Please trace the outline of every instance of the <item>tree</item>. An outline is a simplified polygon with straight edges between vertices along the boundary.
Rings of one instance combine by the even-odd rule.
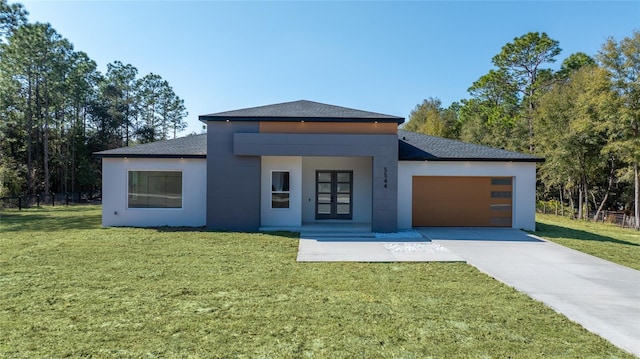
[[[565,79],[569,76],[574,72],[585,66],[592,66],[596,65],[596,61],[593,58],[582,52],[571,54],[571,55],[564,60],[561,65],[559,70],[556,75],[563,79]]]
[[[0,40],[4,40],[10,36],[18,27],[27,23],[27,18],[28,12],[24,8],[22,4],[16,3],[12,4],[8,4],[7,0],[0,0]]]
[[[140,116],[136,131],[136,135],[142,143],[152,142],[163,139],[163,127],[162,118],[160,114],[160,102],[168,84],[162,77],[156,74],[151,73],[138,80],[138,96],[137,100],[139,105]]]
[[[2,59],[0,66],[0,74],[3,83],[7,84],[8,88],[15,92],[5,92],[3,96],[14,97],[11,101],[16,107],[17,112],[12,114],[17,121],[16,124],[23,129],[26,135],[26,142],[27,186],[30,193],[36,193],[36,188],[41,183],[45,193],[49,193],[50,187],[49,146],[50,130],[52,123],[55,119],[54,113],[59,107],[61,85],[67,69],[67,58],[72,48],[71,44],[60,36],[49,24],[36,23],[23,25],[17,28],[9,38],[7,43],[1,45]],[[36,177],[42,181],[36,182]]]
[[[103,93],[107,96],[109,112],[122,131],[124,146],[129,146],[130,138],[134,129],[134,122],[137,115],[137,96],[139,83],[136,78],[138,73],[137,68],[130,64],[124,64],[119,61],[115,61],[107,65],[106,79],[103,85],[108,87]]]
[[[622,178],[631,176],[634,189],[633,205],[636,229],[640,229],[640,179],[639,174],[640,150],[640,31],[634,31],[632,35],[618,42],[611,38],[607,40],[598,54],[597,58],[608,73],[612,81],[613,88],[621,98],[622,106],[617,118],[610,119],[606,124],[609,137],[608,151],[617,155],[623,162],[628,164],[626,171],[629,175],[623,174]]]
[[[457,104],[451,109],[444,109],[439,99],[430,97],[419,104],[411,111],[408,122],[404,127],[405,130],[426,134],[439,137],[452,138],[457,138],[458,130],[456,108]]]
[[[546,33],[530,32],[520,37],[514,38],[513,42],[509,43],[502,47],[501,52],[492,58],[492,62],[497,67],[506,75],[506,81],[505,86],[516,89],[526,103],[525,117],[528,126],[529,150],[533,154],[534,148],[534,114],[537,89],[540,86],[539,77],[541,70],[541,66],[546,63],[551,63],[555,62],[555,58],[561,51],[558,41],[549,38]]]
[[[25,179],[22,175],[25,171],[24,165],[18,163],[12,158],[4,155],[0,164],[0,197],[12,197],[21,195],[23,188],[25,185]]]
[[[616,103],[616,96],[610,89],[610,83],[604,70],[594,66],[585,66],[571,73],[566,81],[557,83],[551,90],[541,95],[537,112],[536,125],[538,129],[536,134],[537,152],[547,159],[540,169],[541,178],[547,189],[555,187],[578,196],[578,218],[587,218],[589,211],[589,196],[597,197],[592,191],[601,180],[603,174],[610,174],[605,181],[609,185],[596,187],[603,191],[597,195],[601,198],[599,210],[604,206],[613,182],[613,172],[612,167],[616,164],[610,156],[603,155],[607,141],[606,130],[603,125],[615,113]]]
[[[459,118],[460,116],[461,104],[458,102],[453,102],[449,107],[444,109],[441,113],[441,117],[443,122],[445,123],[448,130],[445,137],[455,139],[459,139],[460,135],[461,123]]]
[[[27,13],[20,4],[8,4],[6,0],[0,0],[0,195],[16,195],[85,190],[99,186],[100,162],[92,157],[92,152],[128,145],[131,141],[165,139],[172,131],[174,137],[187,126],[183,120],[187,114],[184,101],[175,94],[168,83],[155,74],[144,81],[137,78],[137,68],[117,61],[107,65],[107,76],[103,76],[97,69],[97,65],[86,53],[74,51],[72,44],[56,32],[49,24],[27,23],[26,18]],[[143,110],[150,127],[138,128],[142,120],[139,109]],[[149,92],[141,93],[142,83]],[[136,129],[142,134],[136,139]],[[159,86],[153,86],[154,80]]]
[[[518,90],[511,82],[509,75],[505,70],[499,69],[490,71],[472,84],[468,91],[472,95],[472,99],[462,101],[463,106],[460,111],[460,121],[462,125],[460,133],[460,138],[465,141],[513,150],[522,150],[520,143],[525,142],[519,124],[520,120]]]
[[[66,191],[77,192],[79,188],[85,189],[93,187],[95,180],[95,174],[96,164],[87,145],[88,129],[87,119],[89,115],[90,105],[95,96],[98,84],[103,77],[97,70],[97,64],[83,52],[73,52],[69,58],[69,71],[65,79],[65,88],[64,105],[66,117],[62,124],[66,129],[66,133],[61,133],[63,140],[60,151],[60,159],[59,168],[63,171],[63,176],[60,180],[58,191]]]
[[[176,132],[186,128],[186,124],[183,119],[188,115],[183,100],[176,95],[168,82],[158,75],[152,73],[145,76],[138,81],[138,100],[140,116],[136,132],[138,138],[142,143],[168,139],[170,130],[172,130],[175,139]]]
[[[163,123],[168,127],[163,131],[164,139],[169,139],[168,132],[171,129],[174,140],[178,132],[183,130],[188,126],[184,119],[188,114],[183,100],[176,95],[170,87],[168,87],[163,95],[161,106],[161,112],[164,119]]]
[[[460,131],[460,139],[466,142],[475,143],[508,150],[517,151],[522,149],[522,140],[526,131],[523,128],[517,114],[507,114],[503,112],[505,108],[495,107],[488,102],[481,99],[473,98],[461,100],[462,105],[459,111],[459,121],[462,125]]]
[[[410,113],[409,120],[404,127],[405,130],[415,132],[419,132],[431,135],[438,136],[444,131],[444,126],[440,121],[441,101],[438,99],[429,97],[429,99],[424,99],[422,103],[417,105]]]

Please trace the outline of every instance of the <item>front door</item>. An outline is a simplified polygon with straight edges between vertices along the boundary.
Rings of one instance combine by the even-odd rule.
[[[353,171],[340,171],[318,170],[316,173],[316,219],[341,219],[352,220],[352,215]]]

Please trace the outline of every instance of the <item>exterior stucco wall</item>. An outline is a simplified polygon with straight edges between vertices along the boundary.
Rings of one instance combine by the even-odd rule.
[[[518,229],[535,230],[536,163],[510,162],[432,162],[400,161],[398,165],[398,227],[404,229],[412,227],[412,176],[496,176],[513,177],[513,198],[512,227]]]
[[[206,171],[207,165],[205,159],[184,159],[102,158],[102,207],[102,226],[125,226],[142,227],[165,226],[204,226],[206,222]],[[128,172],[137,170],[156,171],[182,171],[182,209],[159,209],[127,208],[128,192]]]
[[[207,143],[207,227],[211,229],[223,230],[256,231],[260,226],[261,174],[261,156],[237,156],[233,154],[234,134],[241,133],[254,133],[259,131],[259,122],[218,122],[208,121]]]
[[[303,186],[302,163],[302,158],[297,156],[263,156],[261,163],[261,226],[296,227],[301,226],[302,222],[302,190]],[[271,175],[273,171],[289,171],[290,175],[290,208],[271,208]]]
[[[316,221],[315,216],[316,194],[315,190],[316,180],[316,170],[353,170],[353,216],[351,222],[360,223],[371,223],[372,209],[372,157],[302,157],[302,172],[303,176],[302,191],[302,221],[305,223]],[[319,220],[318,222],[326,222],[326,220]],[[345,222],[343,219],[339,222]]]

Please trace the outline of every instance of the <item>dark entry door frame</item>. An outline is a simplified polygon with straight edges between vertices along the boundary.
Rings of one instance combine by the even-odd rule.
[[[315,190],[316,196],[315,216],[316,220],[325,219],[332,219],[351,220],[353,217],[353,170],[317,170],[315,180],[316,186]]]

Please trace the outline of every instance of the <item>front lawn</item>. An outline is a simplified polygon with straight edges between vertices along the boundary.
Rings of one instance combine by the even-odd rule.
[[[640,270],[640,232],[629,228],[624,229],[612,224],[573,220],[563,217],[551,215],[536,214],[536,235],[573,249],[632,268]]]
[[[498,282],[470,266],[459,263],[296,263],[297,242],[296,234],[225,233],[183,229],[100,228],[100,207],[58,207],[3,212],[0,218],[0,357],[139,357],[344,358],[513,357],[628,358],[632,357],[538,302]]]

